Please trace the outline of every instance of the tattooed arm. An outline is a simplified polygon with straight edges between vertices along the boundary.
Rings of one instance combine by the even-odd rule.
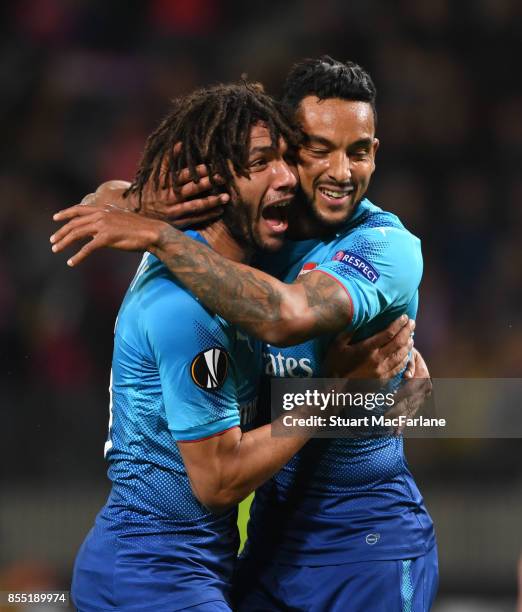
[[[324,333],[341,331],[350,321],[352,316],[350,297],[335,279],[322,272],[311,272],[299,278],[292,284],[284,283],[257,269],[226,259],[212,250],[201,246],[171,227],[164,227],[156,242],[149,250],[165,263],[175,276],[211,310],[255,336],[278,347],[294,345]]]
[[[58,213],[53,219],[60,221],[70,221],[51,237],[54,252],[61,251],[75,241],[92,237],[69,261],[69,265],[77,264],[93,251],[101,247],[109,247],[126,250],[147,250],[160,258],[177,278],[212,311],[264,341],[277,346],[291,346],[324,333],[341,331],[351,320],[353,313],[349,296],[336,280],[322,272],[311,272],[299,278],[292,284],[284,283],[257,269],[228,260],[204,245],[189,238],[166,223],[113,208],[99,209],[77,206]]]

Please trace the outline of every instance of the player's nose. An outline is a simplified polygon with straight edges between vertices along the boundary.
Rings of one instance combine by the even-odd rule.
[[[334,152],[330,155],[328,173],[330,178],[339,183],[347,183],[351,178],[350,157],[343,151],[337,151],[339,152]]]
[[[274,174],[273,189],[295,190],[298,182],[297,169],[291,166],[283,160],[276,162],[274,169]]]

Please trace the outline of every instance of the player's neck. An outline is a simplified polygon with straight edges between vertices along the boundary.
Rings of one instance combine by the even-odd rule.
[[[310,206],[306,202],[302,201],[299,207],[299,214],[294,216],[287,235],[288,239],[297,241],[302,240],[306,240],[314,238],[321,238],[329,236],[335,229],[330,226],[323,226],[314,214]]]
[[[305,240],[319,237],[320,231],[318,227],[317,222],[307,211],[304,211],[297,217],[295,222],[291,224],[287,235],[290,240]]]
[[[313,239],[329,239],[344,227],[346,222],[334,225],[322,223],[318,217],[314,212],[311,205],[304,200],[304,196],[301,195],[301,199],[296,201],[298,208],[299,214],[294,216],[287,235],[288,239],[295,241]]]
[[[248,262],[251,256],[251,250],[244,245],[240,244],[232,235],[229,229],[225,224],[223,220],[219,220],[199,231],[201,235],[207,241],[211,248],[221,255],[233,261],[244,263]]]

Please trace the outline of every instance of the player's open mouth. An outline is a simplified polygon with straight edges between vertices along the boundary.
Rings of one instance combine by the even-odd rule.
[[[328,188],[324,186],[319,186],[318,190],[324,200],[330,204],[335,205],[341,205],[346,203],[354,191],[355,188],[352,186],[341,190],[337,189]]]
[[[265,206],[262,211],[262,216],[273,232],[277,233],[281,233],[286,231],[288,227],[288,211],[291,200],[291,199],[282,200]]]

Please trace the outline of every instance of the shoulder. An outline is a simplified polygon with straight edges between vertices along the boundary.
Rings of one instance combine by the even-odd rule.
[[[354,222],[353,229],[368,230],[375,228],[384,228],[395,229],[401,231],[410,236],[414,239],[419,240],[416,236],[409,231],[401,220],[397,215],[378,206],[364,198],[360,205],[361,209]]]
[[[142,336],[153,346],[163,345],[175,339],[178,349],[186,344],[191,345],[199,338],[204,337],[216,344],[224,344],[229,342],[229,324],[203,306],[170,272],[162,262],[149,254],[141,265],[129,288],[118,319],[118,326],[130,325],[140,330]]]
[[[175,311],[176,319],[185,319],[195,315],[203,319],[214,320],[214,314],[207,310],[188,289],[177,280],[163,263],[155,257],[149,254],[149,268],[144,272],[142,280],[133,287],[131,283],[130,291],[136,293],[136,300],[144,317],[164,312],[171,317]]]
[[[366,255],[369,259],[385,263],[391,264],[398,260],[414,265],[422,264],[421,243],[419,239],[403,227],[384,225],[378,225],[371,227],[361,227],[340,243],[340,250],[344,246],[361,254]]]
[[[361,209],[354,222],[339,239],[336,245],[337,251],[345,249],[354,249],[362,255],[366,254],[372,259],[388,259],[399,258],[403,261],[408,260],[413,265],[422,265],[421,243],[420,239],[408,230],[401,221],[398,216],[373,204],[368,199],[360,203]]]
[[[373,292],[388,303],[409,301],[419,286],[422,277],[423,267],[420,240],[405,228],[396,215],[387,212],[365,201],[363,210],[358,214],[352,223],[331,247],[328,256],[318,269],[333,273],[338,280],[349,285],[352,290],[359,288],[365,295]]]

